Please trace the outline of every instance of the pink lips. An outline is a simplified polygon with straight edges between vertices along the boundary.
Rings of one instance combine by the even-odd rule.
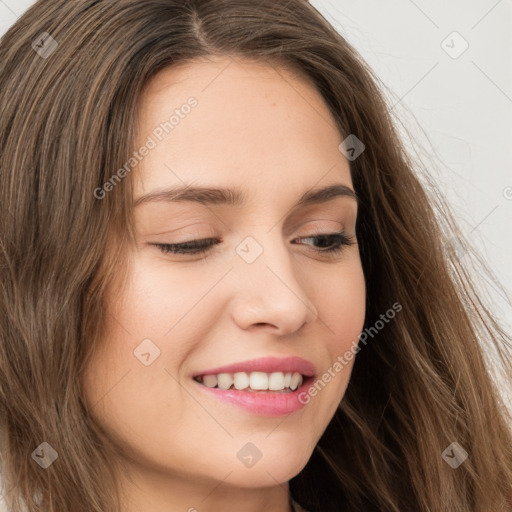
[[[284,373],[295,372],[302,374],[304,378],[303,385],[293,392],[259,391],[251,391],[231,389],[225,390],[217,388],[210,388],[194,380],[193,381],[199,388],[210,396],[241,408],[254,414],[266,416],[279,416],[289,414],[303,408],[306,403],[299,398],[307,393],[307,390],[313,381],[316,372],[313,363],[299,357],[280,358],[268,357],[210,369],[195,373],[193,377],[211,374],[261,371],[267,373],[280,371]]]
[[[210,369],[195,373],[192,377],[207,375],[212,374],[227,373],[246,372],[248,373],[258,371],[269,373],[280,371],[284,373],[289,372],[296,372],[308,377],[315,375],[315,367],[311,362],[299,357],[289,357],[285,358],[271,357],[261,358],[232,364],[225,366]]]

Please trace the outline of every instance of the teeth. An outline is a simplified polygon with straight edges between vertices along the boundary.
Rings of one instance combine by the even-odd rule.
[[[222,373],[218,375],[218,387],[225,390],[229,389],[233,384],[233,378],[230,374],[226,373]]]
[[[206,375],[195,379],[210,388],[217,387],[224,390],[232,388],[239,390],[247,389],[257,391],[284,391],[288,392],[293,391],[300,387],[303,382],[303,378],[301,374],[296,372],[275,372],[268,374],[264,372],[253,372],[249,373],[243,372],[238,372],[233,374],[225,373],[221,373],[217,375]]]
[[[216,375],[205,375],[203,378],[203,384],[207,386],[208,387],[213,387],[217,386],[217,384],[218,380]]]
[[[283,373],[281,372],[275,372],[271,374],[270,375],[268,379],[268,389],[271,390],[282,390],[284,389],[285,377]]]
[[[298,373],[294,373],[291,378],[290,387],[293,390],[297,389],[302,383],[302,376],[299,374]]]
[[[252,372],[249,377],[249,387],[254,390],[268,390],[268,374],[261,372]]]
[[[250,380],[248,374],[244,372],[239,372],[234,374],[234,387],[238,390],[242,390],[248,388],[250,384]]]

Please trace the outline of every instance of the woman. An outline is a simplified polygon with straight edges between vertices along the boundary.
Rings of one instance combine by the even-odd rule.
[[[303,0],[90,1],[40,0],[9,30],[0,44],[1,123],[0,127],[1,259],[1,408],[2,478],[9,510],[151,512],[202,511],[504,511],[512,509],[512,439],[509,415],[487,363],[486,346],[495,349],[511,378],[510,340],[474,293],[470,278],[446,242],[462,239],[445,205],[442,216],[420,182],[398,136],[371,70],[313,7]]]

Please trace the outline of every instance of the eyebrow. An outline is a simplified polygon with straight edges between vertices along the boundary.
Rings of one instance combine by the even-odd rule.
[[[190,201],[204,205],[216,205],[243,206],[246,201],[246,197],[242,189],[224,188],[217,188],[197,186],[180,186],[173,188],[153,191],[141,196],[134,201],[133,206],[136,207],[142,204],[155,201],[176,202]],[[350,198],[358,202],[358,198],[354,190],[347,186],[342,184],[336,184],[325,187],[309,190],[304,193],[294,207],[301,207],[323,203],[335,198],[342,197]]]

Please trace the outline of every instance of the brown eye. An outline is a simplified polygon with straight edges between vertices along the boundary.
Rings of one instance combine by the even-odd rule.
[[[316,241],[320,248],[312,249],[315,251],[321,253],[337,254],[343,251],[343,247],[355,244],[355,238],[347,235],[343,232],[335,232],[337,233],[323,234],[301,238],[297,240],[312,240]]]

